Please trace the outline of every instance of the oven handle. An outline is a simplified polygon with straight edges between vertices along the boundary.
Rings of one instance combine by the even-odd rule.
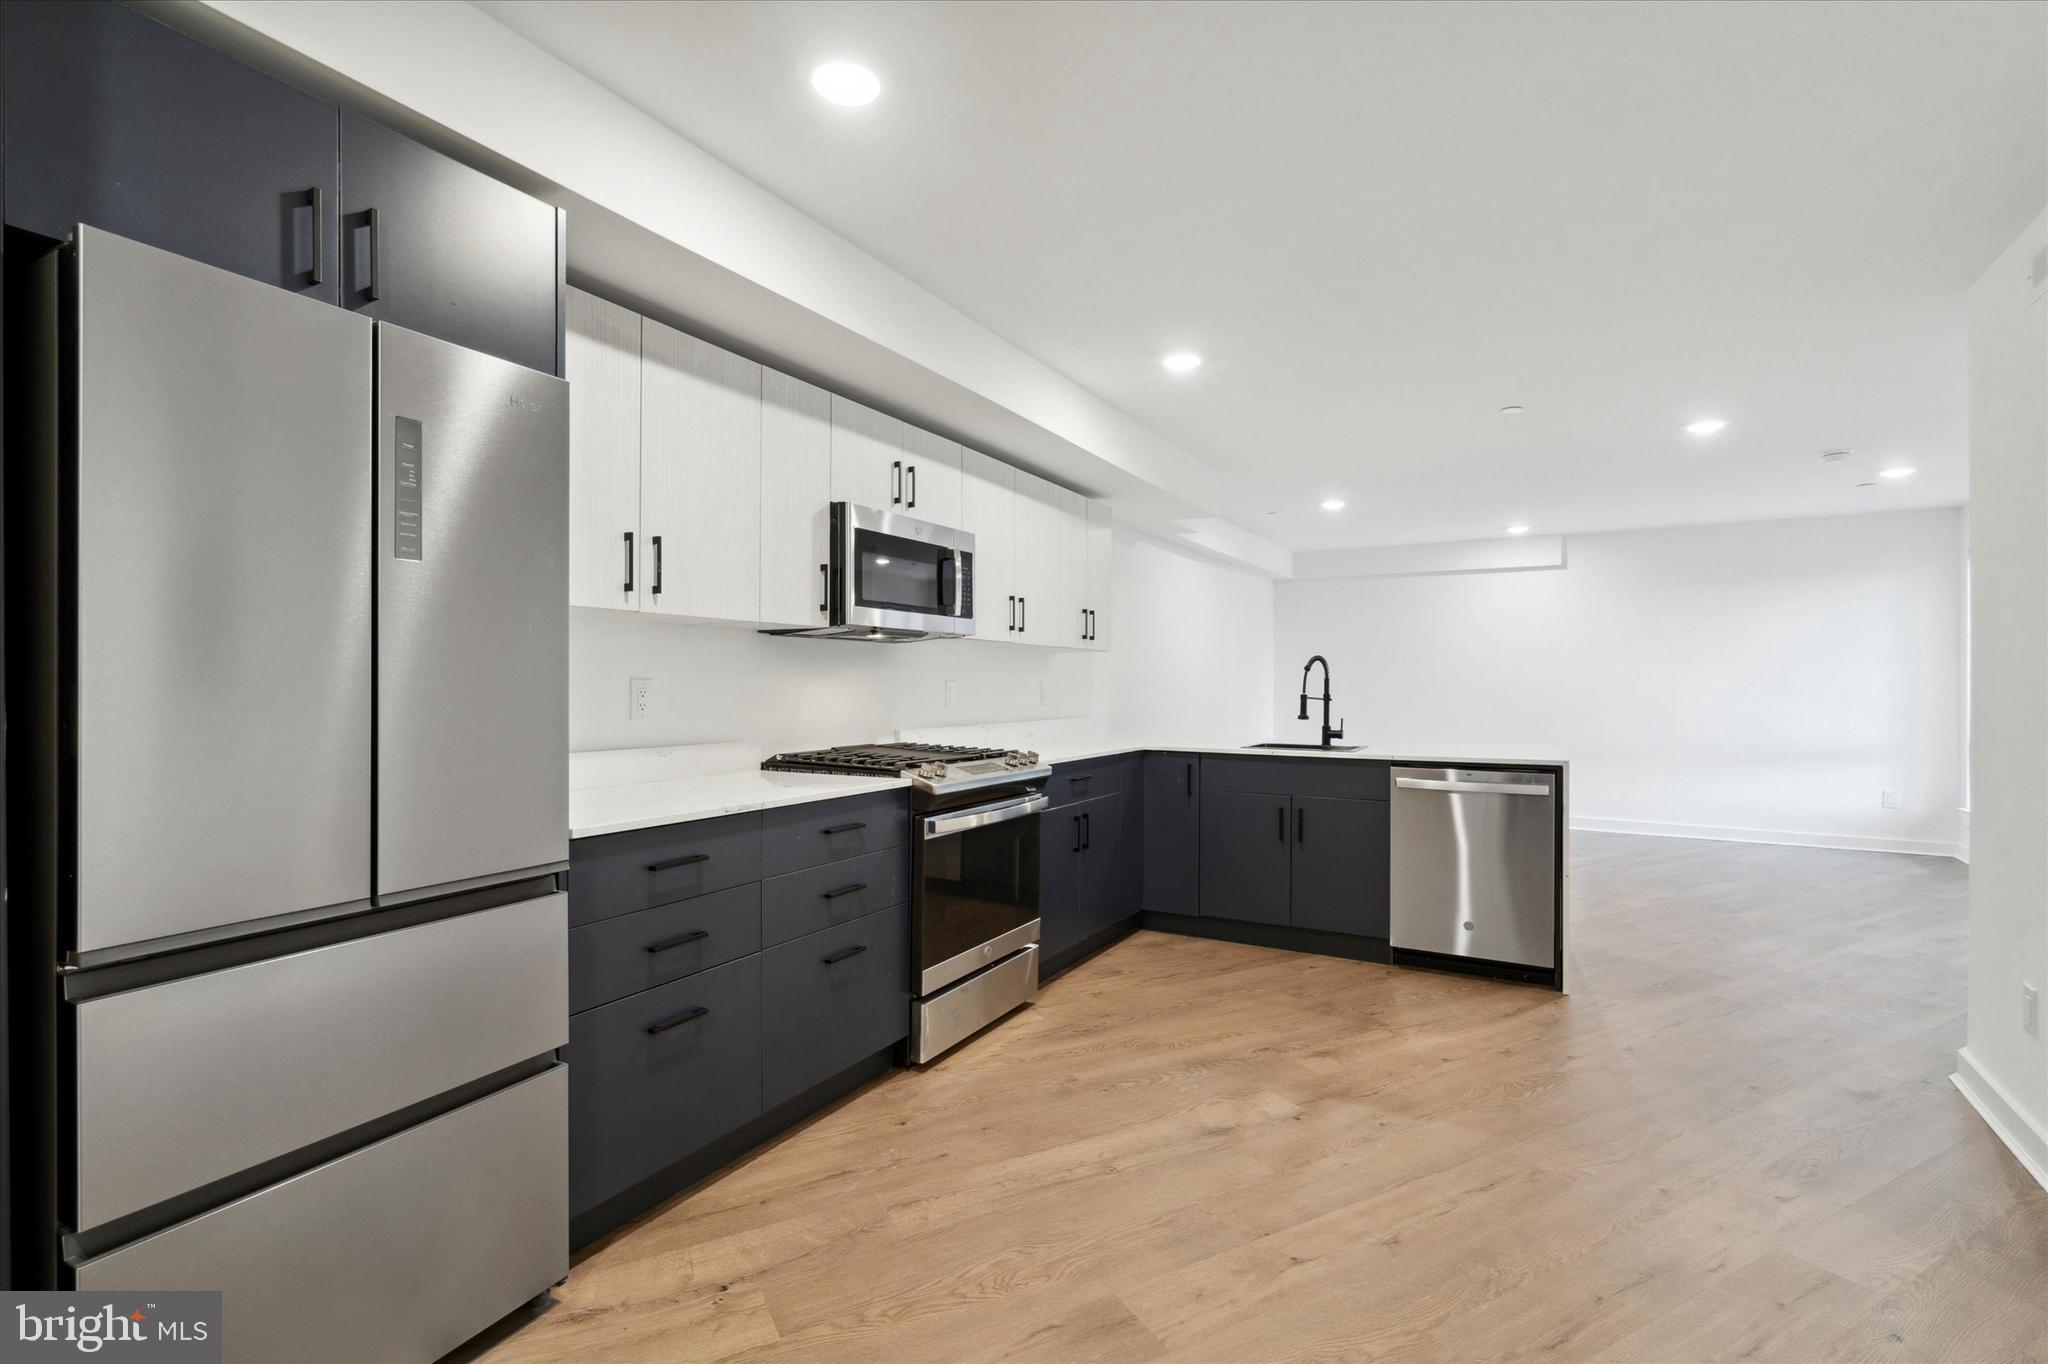
[[[960,832],[1039,814],[1050,806],[1050,798],[1041,793],[974,809],[927,818],[923,822],[923,837],[927,840],[948,836]]]

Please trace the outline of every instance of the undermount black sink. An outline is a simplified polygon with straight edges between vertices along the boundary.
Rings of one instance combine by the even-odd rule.
[[[1272,749],[1326,752],[1347,752],[1358,751],[1361,746],[1340,744],[1327,746],[1313,743],[1265,742],[1245,746],[1249,749]]]

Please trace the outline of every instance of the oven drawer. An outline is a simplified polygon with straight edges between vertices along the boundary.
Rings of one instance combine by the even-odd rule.
[[[566,1069],[557,1067],[207,1213],[88,1261],[77,1268],[77,1288],[91,1292],[211,1290],[223,1292],[222,1357],[231,1364],[282,1364],[286,1361],[436,1360],[568,1273]]]
[[[557,1048],[567,1039],[565,895],[552,895],[98,998],[76,1005],[77,1229],[89,1229]]]
[[[751,883],[669,905],[658,906],[571,929],[569,936],[569,1007],[572,1014],[756,953],[761,945],[761,884]]]
[[[908,788],[893,785],[872,795],[859,795],[778,808],[763,812],[762,876],[775,876],[908,844],[911,834]]]
[[[658,904],[671,903],[758,880],[761,874],[761,814],[752,812],[577,840],[571,846],[569,881],[571,925],[592,923]]]
[[[761,1112],[761,957],[756,954],[576,1015],[571,1021],[570,1198],[572,1214],[579,1214],[743,1125]]]
[[[910,897],[910,849],[906,845],[773,878],[762,883],[761,938],[763,946],[771,946],[906,902]]]
[[[908,1035],[910,1010],[908,908],[898,906],[770,948],[762,953],[763,1045],[762,1070],[764,1106],[771,1108]]]

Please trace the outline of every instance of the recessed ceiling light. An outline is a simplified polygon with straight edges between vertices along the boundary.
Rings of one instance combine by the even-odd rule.
[[[1507,415],[1515,415],[1523,413],[1525,409],[1523,405],[1517,404],[1505,405],[1499,409],[1502,414]]]
[[[1319,503],[1324,510],[1333,512],[1342,510],[1347,504],[1343,499],[1333,497],[1324,499]]]
[[[1699,436],[1708,436],[1717,433],[1729,425],[1725,419],[1713,418],[1702,418],[1687,424],[1684,429],[1687,433]]]
[[[870,104],[879,96],[880,84],[878,77],[866,67],[851,62],[835,61],[819,65],[812,74],[811,83],[816,93],[828,101],[842,106],[855,107]]]
[[[1163,357],[1161,363],[1169,371],[1175,373],[1187,373],[1200,367],[1203,362],[1201,355],[1191,352],[1182,351],[1171,353]]]
[[[1917,471],[1911,466],[1896,466],[1888,468],[1879,471],[1880,476],[1889,479],[1902,479],[1910,476]]]
[[[1527,525],[1523,524],[1515,524],[1505,528],[1506,534],[1513,536],[1518,536],[1527,534],[1531,528]]]

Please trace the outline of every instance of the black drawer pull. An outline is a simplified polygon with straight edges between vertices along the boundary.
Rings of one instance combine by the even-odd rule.
[[[822,964],[833,965],[867,951],[866,945],[854,945],[821,958]]]
[[[711,856],[706,853],[696,853],[647,865],[647,871],[656,873],[708,861]]]
[[[672,1029],[697,1020],[710,1012],[706,1006],[696,1006],[672,1017],[647,1026],[644,1031],[650,1036],[660,1034]]]
[[[635,565],[634,542],[634,531],[623,532],[625,555],[625,578],[623,590],[628,593],[634,591],[634,569]]]
[[[1276,807],[1277,825],[1277,838],[1284,843],[1286,836],[1287,809],[1285,805]]]
[[[821,893],[823,898],[829,900],[865,890],[867,887],[866,883],[854,883]]]
[[[827,827],[821,831],[823,835],[830,836],[859,830],[867,827],[865,821],[848,823]]]
[[[316,286],[324,282],[324,206],[322,189],[316,186],[307,191],[312,221],[311,243],[312,259],[310,274],[310,283]]]
[[[1092,850],[1092,812],[1085,812],[1081,815],[1082,825],[1082,851]]]
[[[1192,797],[1194,790],[1194,764],[1190,761],[1186,766],[1186,795]]]
[[[1069,778],[1071,788],[1084,786],[1092,782],[1092,774],[1083,774],[1081,775],[1074,775]]]
[[[648,945],[644,950],[650,954],[656,954],[706,939],[710,934],[705,930],[698,930]]]
[[[1305,842],[1304,821],[1304,809],[1298,805],[1295,810],[1296,838],[1298,843]]]

